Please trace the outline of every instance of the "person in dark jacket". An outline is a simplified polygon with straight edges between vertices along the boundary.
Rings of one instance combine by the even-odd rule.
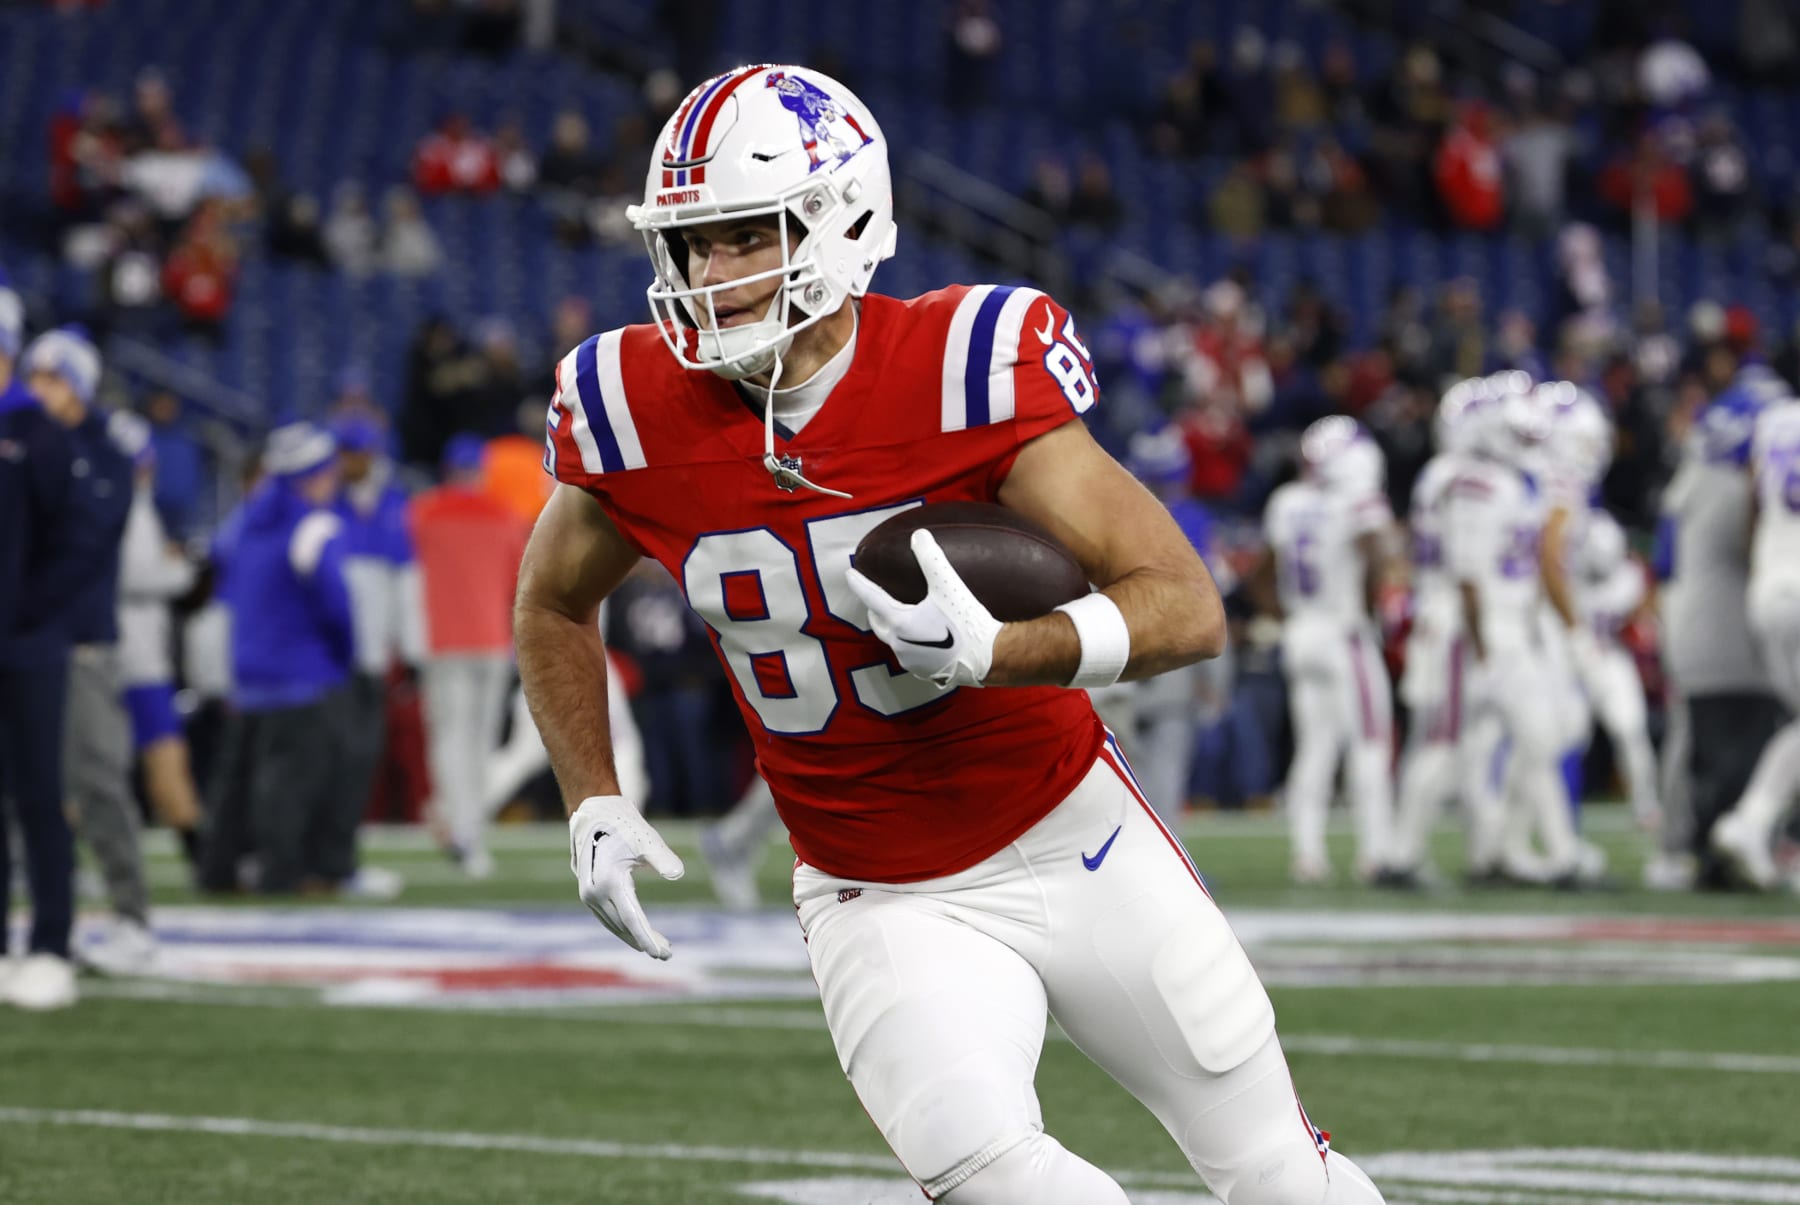
[[[294,423],[272,431],[264,456],[265,479],[244,503],[223,566],[222,596],[231,616],[231,649],[237,729],[211,786],[209,830],[199,879],[206,890],[235,890],[239,855],[248,850],[257,856],[259,890],[270,893],[332,890],[351,877],[355,867],[334,862],[355,845],[336,829],[357,819],[332,806],[332,792],[341,781],[339,764],[346,690],[354,662],[354,637],[341,518],[331,509],[338,487],[337,450],[331,434],[309,423]]]
[[[63,749],[64,792],[76,829],[100,868],[116,920],[103,943],[82,952],[83,959],[104,949],[96,963],[118,971],[146,971],[154,949],[148,926],[148,890],[141,850],[139,813],[131,784],[133,749],[119,671],[117,609],[121,543],[132,500],[134,469],[130,456],[118,446],[108,416],[94,404],[93,386],[99,376],[99,355],[79,332],[51,331],[33,342],[23,358],[31,389],[51,418],[69,432],[73,454],[73,500],[82,517],[77,532],[91,570],[65,610],[70,644]]]
[[[30,1010],[73,1005],[78,991],[69,957],[73,915],[73,856],[71,831],[65,817],[61,758],[69,663],[71,606],[85,583],[97,572],[84,504],[91,498],[77,489],[76,458],[70,436],[30,394],[22,394],[19,377],[33,378],[25,360],[17,359],[21,334],[20,309],[0,299],[0,474],[0,791],[22,836],[34,914],[25,958],[14,968],[0,958],[0,999]],[[45,384],[67,377],[76,391],[90,399],[100,376],[99,357],[85,339],[63,344],[54,360],[44,354],[32,360]],[[7,817],[0,813],[0,954],[8,937],[11,873]]]

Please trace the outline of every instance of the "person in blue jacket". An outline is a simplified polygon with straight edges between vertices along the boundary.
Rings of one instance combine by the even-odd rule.
[[[209,829],[199,877],[204,889],[235,890],[240,854],[255,855],[258,889],[270,893],[333,890],[355,870],[339,862],[343,848],[354,848],[355,819],[331,804],[338,783],[347,686],[354,662],[354,629],[346,574],[343,523],[332,507],[338,488],[336,446],[329,432],[304,421],[275,429],[262,457],[266,474],[228,526],[234,533],[223,568],[222,597],[231,617],[231,652],[236,729],[210,791]],[[349,823],[349,841],[339,830]]]
[[[356,637],[356,666],[349,687],[351,709],[342,760],[344,775],[337,802],[356,820],[365,812],[385,752],[389,676],[398,667],[415,680],[424,656],[423,608],[420,577],[408,521],[409,491],[397,480],[393,463],[385,453],[386,431],[378,417],[365,411],[351,410],[337,416],[331,428],[338,444],[341,487],[334,509],[344,523],[345,559]],[[340,859],[356,860],[353,850],[340,852]]]
[[[106,507],[88,459],[78,455],[72,435],[37,399],[37,391],[20,396],[21,381],[60,404],[70,392],[83,404],[92,400],[101,374],[98,352],[79,334],[52,331],[19,356],[23,322],[14,296],[0,289],[0,415],[0,790],[22,835],[33,913],[26,956],[14,967],[0,961],[0,999],[31,1010],[72,1005],[78,993],[69,954],[73,917],[73,856],[71,832],[64,811],[63,745],[71,643],[83,588],[107,571]],[[0,815],[0,951],[7,940],[12,879],[6,817]]]

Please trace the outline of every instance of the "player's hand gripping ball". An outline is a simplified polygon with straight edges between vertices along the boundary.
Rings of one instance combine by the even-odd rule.
[[[977,503],[938,503],[910,509],[875,527],[858,545],[849,574],[849,585],[869,609],[871,630],[893,650],[903,669],[943,685],[981,685],[991,667],[993,644],[1003,624],[1036,618],[1090,592],[1086,576],[1072,556],[1043,527],[1002,506]]]

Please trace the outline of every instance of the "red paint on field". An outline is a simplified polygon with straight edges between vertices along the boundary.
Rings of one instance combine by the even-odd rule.
[[[1800,919],[1717,919],[1661,917],[1602,917],[1572,919],[1564,936],[1571,941],[1628,941],[1658,943],[1711,943],[1741,945],[1800,945]]]
[[[319,985],[381,980],[415,980],[428,982],[445,991],[541,990],[583,988],[630,988],[639,990],[673,988],[680,985],[605,968],[593,968],[544,963],[517,963],[455,968],[389,968],[370,966],[232,966],[208,968],[206,976],[241,983]]]

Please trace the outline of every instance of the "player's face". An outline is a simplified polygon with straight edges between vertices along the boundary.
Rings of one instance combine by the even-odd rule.
[[[344,481],[353,483],[362,481],[368,476],[373,467],[374,456],[369,452],[344,450],[339,452],[339,471]]]
[[[58,374],[45,371],[36,371],[31,374],[27,382],[29,390],[35,395],[46,412],[58,422],[66,426],[75,426],[85,415],[85,408],[71,386]]]
[[[779,224],[773,216],[698,224],[682,231],[688,250],[687,273],[692,287],[713,287],[781,268],[783,261]],[[781,276],[768,276],[737,288],[724,288],[712,294],[713,306],[697,305],[697,320],[702,327],[711,327],[715,314],[720,329],[756,322],[764,317],[781,284]],[[790,249],[799,239],[789,234]]]

